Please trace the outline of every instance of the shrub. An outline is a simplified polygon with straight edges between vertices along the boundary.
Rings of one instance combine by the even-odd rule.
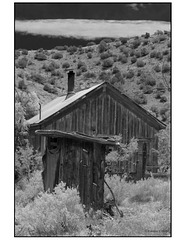
[[[102,67],[105,68],[109,68],[113,66],[113,62],[114,63],[112,58],[108,58],[108,59],[103,60]]]
[[[163,54],[161,52],[157,52],[156,54],[156,58],[160,60],[164,59],[163,58]]]
[[[153,91],[152,87],[148,85],[147,85],[143,87],[143,93],[146,94],[151,94]]]
[[[135,39],[134,41],[133,39],[132,46],[130,46],[134,49],[138,48],[139,47],[141,43],[139,39]]]
[[[15,59],[16,59],[21,55],[19,50],[15,50]]]
[[[114,66],[114,67],[112,71],[113,74],[120,72],[120,71],[117,66]]]
[[[154,69],[156,72],[160,72],[161,70],[161,68],[158,63],[154,68]]]
[[[171,46],[171,41],[169,40],[167,44],[167,47],[170,48]]]
[[[141,92],[137,92],[134,97],[133,100],[138,104],[147,104],[147,100],[146,96],[142,93]]]
[[[36,53],[34,58],[40,61],[46,60],[47,58],[47,56],[45,54],[41,53]]]
[[[19,81],[18,86],[19,89],[25,91],[23,90],[27,90],[27,85],[24,79],[23,79]]]
[[[52,57],[54,59],[59,59],[63,58],[63,54],[59,52],[57,52],[53,54]]]
[[[56,94],[57,92],[56,88],[55,88],[50,84],[46,83],[43,88],[43,90],[44,90],[50,93]]]
[[[156,51],[152,51],[150,54],[150,58],[156,58],[157,52]]]
[[[84,75],[85,78],[95,78],[96,76],[97,75],[93,72],[86,72]]]
[[[142,46],[144,46],[148,45],[149,41],[150,40],[144,39],[142,43]]]
[[[167,102],[167,97],[162,95],[160,98],[160,102],[164,102],[162,103]]]
[[[104,38],[106,39],[103,39],[104,42],[109,43],[113,42],[113,40],[109,38]]]
[[[165,41],[167,38],[167,36],[165,35],[160,35],[159,38],[159,42]]]
[[[65,62],[62,64],[62,68],[69,68],[70,66],[71,65],[67,62]]]
[[[120,46],[120,48],[119,48],[121,52],[127,56],[128,58],[129,54],[129,51],[130,49],[124,46]]]
[[[39,196],[37,195],[42,192],[43,192],[43,185],[41,171],[37,170],[30,174],[30,176],[29,181],[25,176],[17,183],[16,184],[15,198],[15,202],[16,206],[23,207],[24,207],[28,204],[34,201],[35,198]]]
[[[88,41],[87,46],[92,46],[97,44],[94,42],[89,42]]]
[[[131,63],[134,64],[137,60],[136,56],[133,56],[131,59]]]
[[[43,84],[47,81],[46,80],[42,75],[36,73],[32,73],[30,78],[34,81],[38,83]]]
[[[56,46],[55,49],[59,51],[65,50],[65,46]]]
[[[128,60],[126,56],[124,55],[119,55],[118,61],[121,61],[122,65],[123,64],[127,63],[127,59]]]
[[[84,62],[80,61],[79,61],[77,65],[77,68],[80,69],[81,67],[86,65]]]
[[[137,60],[137,64],[136,62],[137,66],[138,67],[144,67],[145,63],[143,60]]]
[[[76,76],[80,76],[82,72],[81,71],[79,68],[76,72]]]
[[[142,48],[141,51],[141,55],[142,57],[148,55],[149,53],[148,49],[146,48]]]
[[[34,153],[34,151],[33,147],[32,147],[27,144],[26,145],[25,147],[19,147],[16,149],[15,156],[15,178],[16,182],[22,178],[25,177],[27,177],[27,179],[30,179],[32,173],[36,170],[41,170],[42,166],[42,163],[41,158],[38,153]]]
[[[98,50],[100,54],[101,53],[107,50],[108,50],[108,46],[106,42],[102,40],[99,44],[98,46]]]
[[[54,70],[59,68],[60,67],[59,64],[54,61],[53,61],[48,64],[45,63],[43,66],[43,69],[45,69],[45,71],[50,72],[54,71]]]
[[[160,171],[162,172],[166,172],[170,170],[171,151],[170,136],[171,138],[170,131],[170,125],[167,125],[166,129],[160,130],[157,135],[158,137],[158,163],[160,167]],[[163,112],[164,115],[168,110],[164,111]]]
[[[168,55],[169,53],[169,49],[168,51],[167,49],[163,51],[163,55]]]
[[[156,85],[156,81],[151,73],[147,72],[143,72],[140,78],[140,82],[143,83],[145,84],[143,85],[147,85],[154,86]]]
[[[148,39],[150,37],[150,33],[146,32],[144,36],[145,39]]]
[[[51,72],[51,76],[53,76],[62,77],[62,73],[58,70],[54,70],[52,71]]]
[[[135,55],[135,52],[132,48],[130,51],[130,55],[131,57]]]
[[[104,52],[100,54],[100,58],[103,60],[109,58],[110,56],[109,52]]]
[[[118,72],[112,77],[113,78],[109,81],[113,84],[117,82],[121,82],[123,85],[125,83],[124,79],[121,73],[119,72]]]
[[[72,55],[73,54],[77,51],[77,47],[75,46],[69,46],[67,50],[67,52],[68,52]]]
[[[159,114],[159,110],[157,106],[153,105],[152,105],[150,109],[154,114],[155,112],[155,114],[157,118]]]
[[[90,60],[92,58],[92,54],[89,52],[88,52],[87,56]]]
[[[86,72],[87,71],[87,67],[88,66],[84,65],[80,67],[81,72]]]
[[[141,56],[141,55],[140,51],[135,51],[134,54],[136,57],[136,58],[140,58]]]
[[[28,55],[28,50],[24,49],[22,49],[22,55]]]
[[[162,65],[162,73],[166,73],[170,72],[170,65],[166,63]]]
[[[157,91],[155,94],[155,98],[158,99],[160,99],[163,94],[163,92],[161,91]]]
[[[86,228],[85,219],[83,208],[80,203],[80,199],[77,190],[67,188],[65,191],[65,184],[62,183],[57,186],[52,194],[48,193],[41,193],[39,198],[35,198],[34,203],[27,204],[25,208],[18,208],[16,212],[16,218],[18,223],[15,230],[15,236],[60,236],[68,235],[72,236],[75,235],[79,235],[82,229]]]
[[[134,71],[133,70],[129,70],[128,72],[127,70],[126,77],[128,79],[130,79],[134,77]]]
[[[105,81],[109,81],[110,79],[110,73],[103,71],[99,74],[99,79]]]
[[[158,82],[157,89],[158,90],[162,92],[165,93],[165,87],[163,83],[161,81],[159,84]]]
[[[25,68],[26,68],[28,61],[28,59],[26,57],[22,57],[24,58],[19,59],[17,63],[17,67],[20,68],[24,69]]]
[[[120,40],[122,44],[126,44],[128,40],[127,38],[121,37],[118,39]]]

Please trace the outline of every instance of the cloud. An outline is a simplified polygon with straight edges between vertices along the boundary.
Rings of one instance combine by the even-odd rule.
[[[138,11],[139,11],[139,7],[144,7],[144,4],[140,3],[142,4],[135,3],[131,3],[133,4],[128,4],[128,6],[130,6],[133,10]]]
[[[148,32],[151,34],[158,30],[170,30],[170,24],[166,22],[150,21],[126,21],[104,20],[97,20],[75,19],[49,19],[45,20],[15,20],[15,31],[24,32],[31,34],[54,36],[72,37],[79,38],[92,39],[104,37],[118,38],[119,37],[129,37],[144,34],[142,33]]]

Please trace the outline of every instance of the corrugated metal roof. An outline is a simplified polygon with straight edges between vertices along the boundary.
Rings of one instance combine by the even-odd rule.
[[[61,97],[59,97],[53,100],[47,104],[41,107],[41,119],[39,119],[39,114],[28,120],[28,124],[36,124],[41,122],[59,111],[77,100],[89,93],[95,89],[103,84],[104,82],[101,83],[96,85],[91,87],[91,88],[80,91],[76,93],[70,97],[66,99],[66,95]]]

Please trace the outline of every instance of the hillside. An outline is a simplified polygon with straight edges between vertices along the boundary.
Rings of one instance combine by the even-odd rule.
[[[25,49],[16,50],[15,55],[15,81],[16,97],[26,94],[31,94],[35,93],[36,98],[43,104],[47,103],[53,99],[66,93],[67,81],[66,69],[70,67],[74,69],[76,73],[76,91],[89,87],[102,81],[108,81],[116,87],[123,93],[130,97],[161,120],[169,122],[170,95],[171,53],[170,32],[163,32],[159,31],[150,36],[148,33],[134,38],[106,39],[102,40],[97,46],[94,42],[90,42],[87,47],[63,46],[58,46],[50,50],[41,49],[29,51]],[[20,96],[19,101],[22,101]]]

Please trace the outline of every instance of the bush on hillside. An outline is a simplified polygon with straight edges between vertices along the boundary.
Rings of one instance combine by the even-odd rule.
[[[162,65],[162,73],[166,73],[170,72],[170,65],[166,63]]]
[[[53,49],[59,50],[57,51],[61,51],[65,50],[65,46],[57,46]]]
[[[15,50],[15,59],[16,59],[21,55],[19,50]]]
[[[93,72],[88,72],[90,71],[86,72],[84,75],[84,78],[95,78],[96,76],[97,75]]]
[[[163,56],[162,52],[157,52],[156,54],[156,58],[160,60],[164,59],[163,58]]]
[[[25,68],[26,68],[28,61],[29,60],[25,57],[24,57],[20,59],[19,59],[16,65],[16,67],[24,69]]]
[[[46,81],[45,77],[40,74],[36,73],[32,73],[30,77],[31,80],[41,84],[44,84]]]
[[[76,76],[80,76],[82,72],[81,71],[79,68],[76,72]]]
[[[103,60],[102,66],[104,69],[112,67],[114,62],[112,58],[108,58],[108,59]]]
[[[160,81],[157,85],[157,90],[162,92],[165,93],[165,89],[166,91],[164,84],[161,82]]]
[[[161,66],[160,68],[159,64],[158,64],[154,66],[154,71],[159,72],[161,71]]]
[[[127,71],[126,76],[127,79],[130,79],[134,77],[134,71],[130,69],[131,70]]]
[[[51,84],[47,83],[46,83],[43,88],[43,90],[44,90],[50,93],[56,94],[59,92],[57,92],[56,88],[54,88]]]
[[[145,95],[141,92],[138,92],[134,95],[133,100],[138,104],[147,104],[147,99]]]
[[[133,49],[130,50],[130,55],[131,57],[135,55],[135,50]]]
[[[158,51],[152,51],[150,54],[150,58],[156,58],[157,52]]]
[[[34,57],[36,59],[39,61],[42,61],[47,60],[47,56],[43,53],[36,53]]]
[[[70,64],[68,62],[64,62],[62,65],[62,68],[66,68],[66,69],[70,67]]]
[[[144,39],[142,43],[142,46],[145,46],[149,44],[149,40],[145,39]]]
[[[124,79],[121,73],[120,72],[118,72],[116,73],[115,74],[111,79],[110,82],[113,84],[119,82],[123,84],[125,83]]]
[[[135,49],[139,47],[141,43],[139,39],[134,39],[131,46],[134,50]]]
[[[86,65],[85,62],[79,61],[78,60],[77,68],[80,69],[81,67]]]
[[[159,35],[159,42],[165,41],[167,38],[167,36],[163,34],[161,35]]]
[[[160,102],[164,103],[167,102],[167,97],[163,95],[160,97]]]
[[[139,51],[135,51],[134,54],[136,57],[136,58],[140,58],[141,56],[141,52]]]
[[[140,82],[144,84],[145,85],[155,86],[156,85],[156,81],[152,74],[149,72],[143,72],[140,77]]]
[[[138,68],[139,67],[144,67],[145,66],[145,62],[142,60],[137,60],[136,64]]]
[[[120,40],[122,44],[126,44],[128,40],[128,38],[120,37],[119,40]]]
[[[149,85],[145,85],[147,86],[143,86],[143,93],[146,94],[151,94],[153,91],[152,87]]]
[[[119,61],[123,64],[127,63],[128,60],[126,55],[119,55],[118,60]]]
[[[150,109],[154,114],[155,112],[155,116],[158,117],[159,113],[159,110],[157,106],[156,105],[152,105]]]
[[[120,71],[117,66],[114,66],[112,72],[114,74],[120,72]]]
[[[70,55],[74,54],[77,50],[77,47],[75,46],[69,46],[67,50],[68,53],[69,51]]]
[[[131,59],[131,63],[134,64],[137,60],[136,56],[133,56]]]
[[[100,59],[104,60],[105,59],[109,58],[111,55],[108,51],[106,52],[104,52],[100,54]]]
[[[22,49],[22,55],[28,55],[28,50],[26,49]]]
[[[148,55],[149,53],[148,49],[146,48],[142,48],[141,51],[141,55],[142,57]]]
[[[63,58],[63,54],[59,52],[55,52],[57,53],[52,54],[52,58],[55,59],[59,59]]]
[[[63,75],[60,70],[55,70],[57,69],[51,71],[51,76],[53,76],[62,77]]]
[[[109,72],[102,71],[99,75],[99,79],[103,81],[110,81],[111,75]]]
[[[82,65],[80,68],[81,72],[86,72],[87,70],[87,66],[86,65]]]
[[[92,58],[92,54],[93,53],[89,52],[88,51],[87,56],[90,60]]]
[[[163,55],[168,55],[169,54],[169,50],[167,49],[163,51]]]
[[[89,42],[88,41],[87,46],[92,46],[97,44],[94,42]]]
[[[100,54],[101,53],[107,50],[108,50],[108,46],[106,42],[102,40],[99,44],[98,46],[98,50]]]
[[[18,88],[23,91],[27,90],[27,84],[25,80],[23,79],[19,81],[18,84]]]

